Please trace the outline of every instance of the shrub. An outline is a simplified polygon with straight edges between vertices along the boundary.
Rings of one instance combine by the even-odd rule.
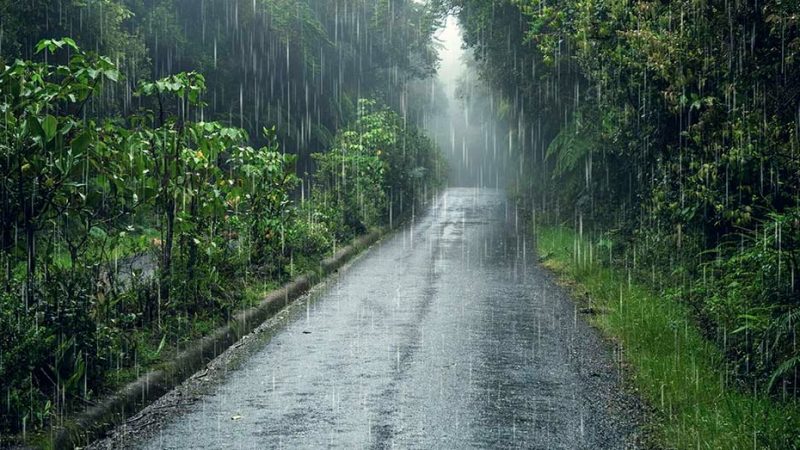
[[[400,217],[411,212],[413,204],[417,203],[428,192],[440,186],[446,171],[441,153],[431,140],[412,127],[406,126],[397,114],[371,100],[361,99],[359,103],[359,115],[355,122],[337,134],[331,152],[313,154],[316,164],[314,202],[322,208],[327,216],[333,218],[337,211],[345,211],[339,226],[332,227],[338,237],[351,236],[362,233],[371,227],[388,224],[394,216]]]
[[[798,363],[798,353],[795,347],[799,304],[793,286],[800,250],[796,225],[799,215],[797,210],[791,210],[784,214],[771,214],[772,221],[764,223],[756,231],[739,234],[738,240],[721,245],[712,253],[716,257],[703,265],[702,277],[694,282],[692,301],[702,304],[702,315],[714,325],[717,339],[734,364],[736,372],[745,377],[759,379],[761,386],[771,386],[778,382],[794,384],[793,375]]]
[[[46,327],[37,325],[36,311],[25,309],[17,294],[7,293],[0,293],[0,382],[2,386],[0,393],[3,398],[0,419],[0,432],[4,433],[22,428],[25,422],[32,423],[37,415],[45,411],[47,396],[36,388],[33,378],[34,371],[42,367],[46,367],[49,351],[52,347],[54,340],[53,334]],[[43,422],[43,416],[38,424]]]

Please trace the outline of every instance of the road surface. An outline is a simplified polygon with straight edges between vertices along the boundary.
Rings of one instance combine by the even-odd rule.
[[[499,190],[448,189],[423,216],[366,252],[335,278],[295,304],[260,338],[250,340],[250,350],[235,363],[209,366],[218,373],[211,383],[197,377],[96,446],[123,446],[137,448],[390,448],[630,448],[637,433],[638,412],[627,410],[637,403],[622,391],[612,349],[585,322],[565,291],[539,266],[513,207]]]

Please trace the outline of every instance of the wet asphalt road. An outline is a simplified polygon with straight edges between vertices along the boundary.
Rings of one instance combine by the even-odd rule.
[[[516,232],[517,214],[499,190],[449,189],[425,215],[368,251],[335,279],[296,306],[287,322],[223,380],[134,446],[142,448],[446,448],[621,448],[629,445],[636,429],[634,413],[624,411],[627,400],[620,390],[611,348],[587,325],[568,296],[537,263],[529,242]]]

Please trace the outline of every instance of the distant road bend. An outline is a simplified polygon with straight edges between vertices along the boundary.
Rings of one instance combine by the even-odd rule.
[[[171,448],[388,448],[454,449],[469,448],[629,448],[638,428],[636,414],[626,410],[634,401],[621,391],[611,350],[582,319],[566,293],[536,263],[535,252],[517,224],[514,208],[499,190],[453,188],[447,190],[423,216],[366,252],[342,273],[284,312],[282,322],[258,337],[245,340],[252,349],[229,371],[211,363],[216,376],[197,375],[94,447]]]

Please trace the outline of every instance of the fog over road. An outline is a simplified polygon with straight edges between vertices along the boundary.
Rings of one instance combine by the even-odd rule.
[[[630,399],[620,392],[612,351],[585,322],[568,296],[537,263],[531,244],[516,224],[522,223],[500,190],[448,189],[424,215],[369,250],[331,282],[291,307],[283,324],[259,343],[245,361],[195,398],[183,394],[186,405],[148,433],[131,433],[120,442],[138,448],[447,448],[622,448],[636,430],[634,413],[624,412]]]

